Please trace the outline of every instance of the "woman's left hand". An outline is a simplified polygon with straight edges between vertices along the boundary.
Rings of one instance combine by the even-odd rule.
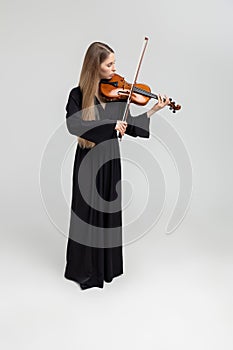
[[[170,103],[169,97],[165,96],[167,95],[162,96],[161,94],[158,94],[158,101],[155,105],[154,107],[158,106],[157,107],[157,110],[159,110],[163,108]]]

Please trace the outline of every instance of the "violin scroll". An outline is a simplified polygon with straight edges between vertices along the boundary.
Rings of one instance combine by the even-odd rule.
[[[174,114],[176,111],[181,109],[181,105],[177,104],[177,106],[174,100],[173,102],[171,97],[170,99],[169,97],[170,103],[168,104],[170,111],[171,109]]]

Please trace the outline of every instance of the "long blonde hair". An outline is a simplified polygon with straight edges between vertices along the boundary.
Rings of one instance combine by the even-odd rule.
[[[80,77],[79,84],[82,94],[82,120],[96,120],[95,114],[94,105],[95,94],[98,88],[99,80],[99,71],[101,63],[106,60],[110,53],[115,53],[108,45],[101,42],[93,42],[88,48],[85,55],[81,71]],[[92,142],[78,136],[78,141],[79,145],[83,148],[92,148],[96,144]]]

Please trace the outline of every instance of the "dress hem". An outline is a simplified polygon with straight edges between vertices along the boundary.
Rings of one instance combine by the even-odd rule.
[[[112,278],[108,279],[107,278],[101,281],[97,284],[89,285],[87,283],[78,281],[77,279],[65,273],[63,277],[74,282],[78,283],[81,289],[83,290],[93,288],[93,287],[102,288],[104,287],[104,282],[109,283],[111,283],[115,277],[117,277],[123,274],[123,271],[113,276]]]

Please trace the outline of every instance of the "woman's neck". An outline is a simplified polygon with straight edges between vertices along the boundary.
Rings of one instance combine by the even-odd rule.
[[[100,102],[105,103],[106,102],[102,95],[101,94],[99,90],[100,89],[98,89],[95,94],[95,95],[98,99]]]
[[[95,97],[96,96],[103,108],[105,108],[106,102],[102,95],[100,94],[99,89],[96,91]]]

